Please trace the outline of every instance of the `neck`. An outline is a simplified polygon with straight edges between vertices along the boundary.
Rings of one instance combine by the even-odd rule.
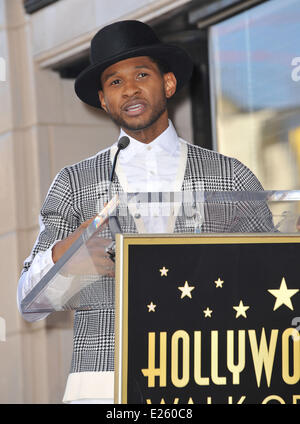
[[[152,142],[154,140],[167,129],[169,125],[168,118],[168,114],[165,114],[161,116],[159,120],[158,120],[150,126],[146,128],[135,130],[130,129],[122,127],[123,131],[128,135],[133,138],[143,143],[148,144]]]

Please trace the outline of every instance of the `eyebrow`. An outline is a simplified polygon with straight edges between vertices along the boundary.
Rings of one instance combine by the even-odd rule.
[[[115,72],[110,74],[109,74],[104,77],[104,81],[102,82],[105,82],[110,78],[117,74],[117,72]]]
[[[103,82],[105,82],[110,78],[118,74],[118,72],[113,72],[105,76]],[[152,70],[152,68],[147,65],[138,65],[134,67],[136,68],[134,69],[140,69],[144,68],[150,70]]]

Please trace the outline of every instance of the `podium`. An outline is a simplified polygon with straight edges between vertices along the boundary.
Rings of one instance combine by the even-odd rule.
[[[258,192],[192,192],[170,193],[130,193],[119,195],[109,218],[117,219],[128,214],[138,220],[144,218],[145,227],[155,215],[166,228],[173,228],[173,233],[143,234],[116,234],[115,331],[115,372],[114,403],[180,404],[281,403],[300,404],[300,286],[298,274],[300,250],[299,221],[300,191],[263,191]],[[23,300],[21,306],[23,314],[60,311],[100,309],[105,301],[104,270],[100,271],[95,258],[95,244],[100,237],[104,218],[100,213],[96,219]]]

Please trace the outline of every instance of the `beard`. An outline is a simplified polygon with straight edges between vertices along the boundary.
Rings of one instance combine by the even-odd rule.
[[[121,115],[114,112],[110,111],[109,112],[110,117],[115,124],[124,129],[131,131],[140,131],[148,128],[152,126],[162,115],[166,111],[167,107],[167,100],[165,95],[161,95],[160,100],[153,106],[152,111],[149,117],[144,119],[139,122],[133,123],[135,122],[130,122],[130,118],[128,118],[128,121],[121,116]]]

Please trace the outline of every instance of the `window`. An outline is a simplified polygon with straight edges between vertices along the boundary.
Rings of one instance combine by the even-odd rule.
[[[300,0],[271,0],[215,25],[209,28],[209,49],[212,113],[214,137],[214,148],[224,154],[238,158],[256,174],[266,190],[284,190],[299,189],[300,177],[300,10]]]

